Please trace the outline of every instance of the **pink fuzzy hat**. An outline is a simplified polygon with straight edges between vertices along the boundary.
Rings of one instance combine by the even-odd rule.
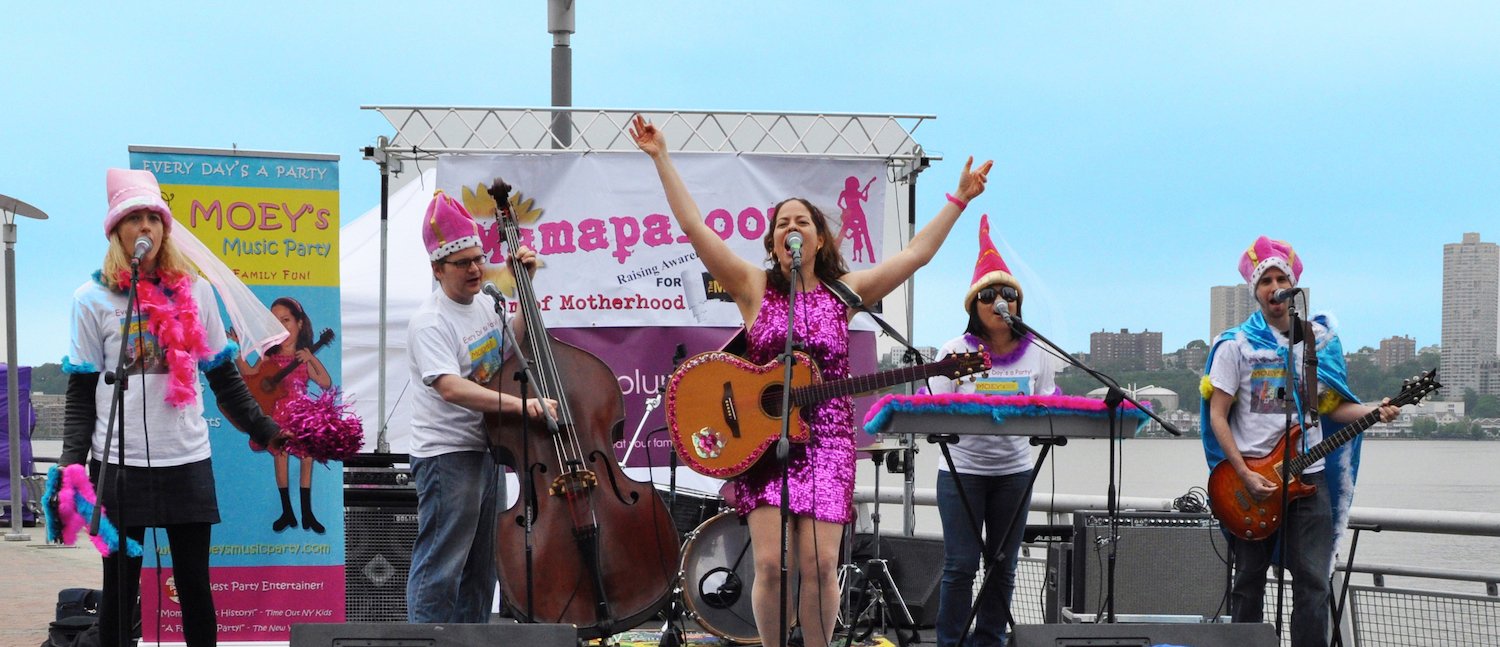
[[[482,247],[478,226],[471,215],[460,202],[448,196],[439,190],[435,194],[427,209],[423,222],[423,239],[431,261],[436,262],[455,252],[472,247]]]
[[[158,181],[150,171],[114,168],[107,169],[107,194],[109,207],[104,224],[104,233],[107,240],[123,217],[133,211],[143,209],[155,211],[162,217],[164,231],[170,233],[173,218],[168,206],[162,198]]]
[[[1293,287],[1298,283],[1303,267],[1302,262],[1289,243],[1260,236],[1243,254],[1239,262],[1239,271],[1250,287],[1253,293],[1260,278],[1268,268],[1275,267],[1280,269],[1289,277]]]
[[[987,213],[981,216],[979,231],[979,244],[980,250],[970,287],[964,299],[964,308],[966,312],[983,288],[999,285],[1014,287],[1018,293],[1023,293],[1020,284],[1010,272],[1008,267],[991,241]]]

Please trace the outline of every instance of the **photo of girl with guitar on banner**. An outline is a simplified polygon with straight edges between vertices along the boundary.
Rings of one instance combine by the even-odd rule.
[[[269,308],[290,334],[283,343],[269,349],[253,367],[242,357],[236,357],[236,361],[250,391],[263,411],[279,421],[278,413],[285,413],[285,404],[303,399],[314,399],[309,394],[309,383],[316,385],[321,393],[332,389],[332,378],[315,353],[333,341],[333,330],[326,327],[314,342],[312,322],[300,302],[290,296],[281,296]],[[276,485],[280,493],[281,515],[272,522],[272,530],[279,533],[297,525],[298,519],[292,508],[289,488],[288,451],[272,451]],[[322,535],[325,530],[312,511],[312,459],[299,455],[299,493],[302,528]],[[236,339],[235,331],[229,330],[230,339]]]

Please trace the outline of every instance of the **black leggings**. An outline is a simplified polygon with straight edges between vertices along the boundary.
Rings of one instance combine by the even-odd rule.
[[[164,526],[172,558],[173,580],[182,611],[183,640],[189,647],[215,647],[217,638],[217,620],[209,580],[209,552],[211,540],[211,523],[194,523]],[[119,571],[121,550],[103,560],[103,601],[101,605],[99,625],[102,645],[106,647],[127,647],[133,643],[133,622],[120,623],[122,599],[127,602],[124,616],[133,620],[136,615],[133,605],[139,592],[142,558],[130,558],[125,561],[126,571],[122,582]],[[144,540],[145,528],[133,527],[128,529],[127,535],[138,542]],[[164,602],[167,592],[152,590],[147,595],[162,595]],[[176,624],[175,619],[169,621],[165,624]],[[152,617],[147,623],[159,621]]]

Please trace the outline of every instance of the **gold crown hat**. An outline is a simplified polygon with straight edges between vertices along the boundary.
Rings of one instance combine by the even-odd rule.
[[[991,241],[987,213],[981,216],[978,236],[980,249],[970,287],[964,299],[964,310],[967,311],[974,302],[979,292],[985,288],[995,286],[1011,286],[1023,297],[1024,291]],[[1018,298],[1018,304],[1022,298]]]

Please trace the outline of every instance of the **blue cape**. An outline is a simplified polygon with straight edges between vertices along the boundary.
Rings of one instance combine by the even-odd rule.
[[[1267,324],[1261,312],[1257,311],[1238,327],[1227,330],[1216,339],[1209,351],[1203,373],[1200,432],[1207,462],[1210,470],[1224,459],[1224,454],[1211,427],[1209,400],[1213,390],[1207,379],[1216,353],[1227,340],[1239,339],[1247,343],[1253,354],[1276,357],[1285,362],[1288,349],[1281,341],[1282,337]],[[1336,539],[1346,525],[1353,497],[1363,436],[1359,434],[1324,458],[1326,485],[1329,491]],[[1347,384],[1347,370],[1341,345],[1331,316],[1324,313],[1312,316],[1317,338],[1318,380],[1345,401],[1360,403]],[[1344,426],[1323,415],[1320,420],[1324,438],[1330,437]],[[1326,396],[1320,404],[1320,412],[1325,414],[1339,402]]]

